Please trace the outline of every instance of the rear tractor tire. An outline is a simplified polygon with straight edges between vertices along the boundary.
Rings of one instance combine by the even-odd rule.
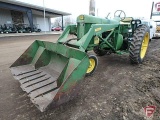
[[[86,73],[86,76],[88,76],[92,75],[95,71],[98,65],[98,60],[96,56],[94,55],[89,55],[89,63],[90,63]]]
[[[135,31],[133,36],[133,40],[130,45],[129,52],[129,56],[131,64],[138,64],[142,63],[146,55],[150,39],[149,28],[145,25],[141,25],[143,26],[139,26]]]
[[[93,50],[96,54],[98,56],[104,56],[107,52],[104,50],[102,50],[98,47],[100,46],[95,46]]]

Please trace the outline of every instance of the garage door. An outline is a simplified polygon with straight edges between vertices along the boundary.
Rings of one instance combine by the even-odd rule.
[[[45,18],[46,26],[46,28],[44,22],[44,18],[40,17],[37,17],[37,24],[39,24],[40,29],[43,31],[50,31],[49,28],[49,19],[47,18]]]

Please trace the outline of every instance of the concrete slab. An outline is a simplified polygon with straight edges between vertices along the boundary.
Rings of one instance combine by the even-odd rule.
[[[55,35],[53,34],[57,35],[62,34],[62,31],[56,31],[52,32],[43,32],[35,33],[37,32],[29,33],[13,33],[5,34],[7,33],[3,34],[0,34],[1,39],[3,37],[10,37],[23,36],[33,36],[46,35],[53,35],[51,34]]]

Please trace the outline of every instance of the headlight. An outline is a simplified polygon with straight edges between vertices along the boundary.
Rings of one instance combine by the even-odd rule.
[[[137,24],[140,24],[140,21],[137,21]]]
[[[132,29],[129,29],[128,32],[132,32]]]
[[[84,20],[84,15],[80,15],[79,18],[80,20]]]
[[[135,21],[132,21],[132,24],[135,24]]]

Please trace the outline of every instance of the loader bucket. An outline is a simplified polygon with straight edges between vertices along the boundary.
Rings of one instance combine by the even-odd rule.
[[[86,53],[82,52],[77,49],[71,48],[61,44],[36,40],[36,41],[31,44],[31,46],[10,66],[11,74],[12,72],[14,78],[19,81],[20,84],[23,91],[27,92],[31,100],[41,112],[45,111],[49,106],[55,107],[65,102],[66,102],[75,96],[77,92],[76,91],[78,84],[85,76],[87,69],[89,65],[89,59]]]

